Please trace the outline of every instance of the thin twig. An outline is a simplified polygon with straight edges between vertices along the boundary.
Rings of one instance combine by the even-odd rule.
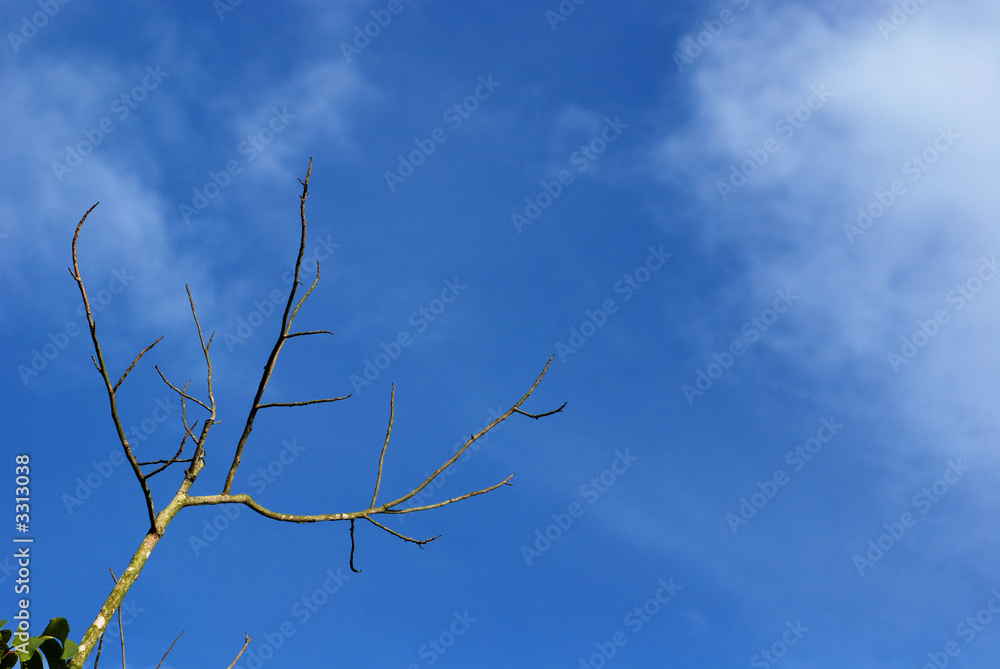
[[[531,414],[515,408],[515,412],[529,417],[537,420],[538,419],[560,412],[565,407],[567,403],[565,403],[555,410],[539,414]]]
[[[422,483],[405,495],[392,502],[380,508],[390,508],[406,501],[416,495],[425,487],[431,483],[434,479],[448,468],[453,465],[470,445],[515,413],[519,408],[531,395],[541,381],[555,356],[551,356],[547,362],[540,375],[522,398],[515,403],[508,411],[495,419],[478,433],[472,436],[454,455],[431,474]],[[559,409],[551,413],[561,411],[562,407]]]
[[[267,403],[258,405],[259,409],[274,407],[283,407],[304,406],[313,404],[333,402],[347,399],[351,397],[351,395],[333,398],[318,399],[300,402]]]
[[[158,664],[155,669],[160,669],[167,656],[181,636],[185,632],[182,630],[177,636],[171,644],[167,651],[166,651]]]
[[[354,564],[354,560],[355,548],[356,548],[354,535],[355,525],[355,519],[351,519],[350,522],[350,531],[349,529],[351,544],[351,548],[349,561],[349,565],[351,570],[356,573],[361,573],[361,570],[355,568]]]
[[[125,651],[123,631],[123,626],[121,612],[121,608],[119,607],[116,612],[117,612],[121,644],[122,656],[123,669],[126,669]],[[110,566],[109,570],[115,583],[117,584],[118,580]]]
[[[77,249],[79,236],[85,221],[97,205],[97,202],[83,215],[76,228],[72,242],[72,257],[73,267],[70,271],[80,290],[96,357],[91,356],[104,382],[109,402],[111,416],[124,452],[143,493],[145,504],[149,519],[151,531],[156,532],[156,513],[151,491],[131,449],[117,408],[116,390],[125,375],[113,386],[105,363],[87,293],[79,265]]]
[[[238,654],[234,660],[226,669],[232,669],[248,645],[252,640],[245,632],[245,642],[243,647]]]
[[[440,538],[441,534],[424,540],[415,539],[401,534],[387,527],[368,517],[365,519],[389,533],[407,542],[415,543],[422,549],[423,545]]]
[[[295,264],[292,284],[283,314],[280,332],[264,367],[258,387],[241,436],[237,444],[236,451],[223,488],[223,495],[229,494],[238,468],[240,464],[243,450],[251,432],[256,415],[261,407],[261,399],[271,376],[278,356],[290,330],[291,322],[290,317],[298,286],[300,285],[299,278],[302,262],[305,252],[307,229],[305,206],[308,195],[308,187],[312,166],[311,157],[305,180],[299,180],[303,187],[300,199],[300,216],[301,224],[300,243]]]
[[[327,334],[331,335],[335,334],[331,331],[325,330],[318,330],[314,331],[305,331],[287,334],[285,338],[288,339],[295,337],[302,336],[321,334]]]
[[[198,404],[210,412],[213,410],[208,405],[194,397],[179,389],[167,380],[165,376],[158,366],[154,366],[163,381],[183,398],[190,400]]]
[[[385,440],[380,457],[376,483],[371,504],[371,507],[374,508],[376,503],[382,476],[383,464],[393,425],[394,415],[394,399],[395,387],[393,383],[390,400],[390,416]]]
[[[113,386],[113,391],[116,392],[119,387],[138,362],[141,357],[164,338],[161,336],[151,344],[140,352],[122,375],[117,383]]]

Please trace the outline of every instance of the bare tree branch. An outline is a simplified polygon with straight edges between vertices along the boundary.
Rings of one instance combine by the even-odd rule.
[[[325,330],[318,330],[314,331],[305,331],[287,334],[285,338],[288,339],[295,337],[302,336],[321,334],[327,334],[331,335],[335,334],[331,331]]]
[[[122,657],[123,669],[126,669],[125,650],[123,631],[123,626],[120,606],[117,610],[117,614],[119,627]],[[112,577],[116,585],[118,584],[118,579],[115,575],[113,569],[109,568]]]
[[[183,398],[190,400],[198,404],[207,410],[212,412],[211,408],[203,402],[179,389],[167,380],[165,376],[158,366],[154,366],[163,381]]]
[[[311,174],[312,162],[311,157],[305,180],[299,180],[303,187],[300,199],[300,210],[301,230],[300,243],[296,259],[292,284],[282,318],[281,330],[266,363],[242,434],[237,444],[235,454],[223,488],[223,495],[229,495],[235,475],[241,461],[242,453],[253,426],[256,415],[261,406],[261,399],[274,369],[277,358],[284,343],[288,337],[291,321],[294,317],[291,312],[299,282],[301,266],[305,251],[307,227],[305,211],[305,205],[308,195],[308,185]],[[314,280],[313,287],[317,284]],[[319,275],[317,271],[317,282]]]
[[[495,419],[478,433],[474,435],[448,460],[443,464],[422,483],[407,494],[388,504],[381,508],[390,508],[406,501],[416,495],[439,475],[449,467],[453,465],[470,445],[515,413],[519,408],[532,394],[546,373],[548,368],[555,356],[551,356],[547,362],[540,375],[522,398],[515,403],[511,409]],[[560,408],[548,414],[556,413],[562,410],[561,406]]]
[[[142,491],[151,527],[155,532],[156,524],[156,513],[150,489],[132,451],[118,412],[116,393],[117,384],[112,385],[102,353],[93,316],[84,282],[80,271],[77,252],[78,239],[84,223],[98,203],[96,203],[83,215],[76,228],[72,242],[72,257],[73,267],[71,273],[78,285],[82,298],[96,356],[93,360],[104,381],[110,406],[111,416],[127,459],[130,464]],[[119,383],[123,380],[128,371],[126,371]]]
[[[341,397],[320,399],[299,402],[277,403],[270,403],[262,404],[257,407],[260,409],[274,407],[283,407],[304,406],[313,404],[333,402],[347,399],[351,397],[351,395]]]
[[[529,417],[537,420],[543,417],[549,416],[562,411],[562,410],[566,405],[568,403],[564,403],[564,404],[555,410],[554,410],[540,414],[531,414],[520,410],[515,408],[515,412]]]
[[[349,531],[351,543],[351,548],[349,562],[350,569],[355,573],[361,573],[361,570],[355,568],[354,563],[355,548],[356,548],[354,535],[355,525],[355,519],[350,519],[350,527]]]
[[[185,632],[182,630],[177,636],[171,644],[167,651],[166,651],[158,664],[155,669],[160,669],[167,656],[181,636]]]
[[[151,344],[141,351],[122,375],[117,383],[113,387],[113,392],[117,392],[118,389],[127,376],[132,370],[143,355],[150,350],[164,338],[161,336]]]
[[[400,514],[426,510],[440,507],[460,501],[472,497],[487,493],[506,485],[513,485],[508,482],[513,478],[514,474],[512,474],[499,483],[483,489],[467,493],[451,499],[428,505],[417,507],[411,507],[403,509],[386,509],[379,513],[394,514]]]
[[[376,503],[382,476],[383,466],[385,455],[390,438],[393,425],[394,415],[394,399],[395,387],[393,383],[390,400],[390,416],[386,436],[380,456],[376,482],[372,500],[370,507],[374,508]]]
[[[231,664],[226,669],[233,669],[233,668],[248,645],[253,639],[246,634],[245,635],[245,642],[243,647],[238,654]]]
[[[374,516],[410,513],[437,508],[490,492],[510,483],[513,474],[497,484],[431,504],[400,508],[455,463],[470,446],[515,413],[537,419],[561,412],[566,405],[538,415],[520,409],[538,386],[553,361],[550,357],[541,373],[528,390],[510,409],[474,435],[455,453],[409,492],[388,503],[378,504],[387,450],[394,425],[394,384],[390,397],[390,414],[385,439],[381,450],[372,499],[367,508],[352,512],[304,515],[281,513],[264,507],[247,494],[231,494],[231,488],[258,411],[265,408],[303,406],[344,400],[352,395],[295,402],[261,402],[284,342],[295,337],[334,333],[328,330],[290,331],[299,311],[318,284],[320,273],[319,265],[312,285],[297,299],[306,242],[307,227],[305,209],[312,166],[310,159],[300,198],[300,239],[292,284],[283,313],[281,327],[264,367],[221,494],[192,497],[190,490],[205,465],[205,446],[209,430],[217,422],[213,383],[213,367],[210,354],[214,333],[206,341],[190,288],[186,288],[207,369],[207,401],[199,400],[188,392],[190,381],[179,388],[170,382],[158,366],[153,365],[161,379],[181,397],[183,434],[178,450],[171,458],[138,462],[125,435],[116,400],[116,392],[144,355],[163,339],[158,339],[138,354],[116,383],[112,384],[98,339],[95,324],[77,258],[77,243],[83,224],[96,205],[86,212],[76,227],[72,247],[73,266],[70,270],[80,289],[96,355],[92,359],[105,384],[112,418],[127,458],[143,491],[150,520],[150,527],[120,579],[115,578],[115,584],[92,625],[87,629],[69,666],[73,669],[81,669],[96,645],[99,659],[105,632],[117,612],[121,631],[121,604],[127,592],[135,582],[166,529],[180,510],[186,507],[225,504],[241,504],[265,517],[284,522],[307,523],[348,520],[350,524],[350,567],[355,573],[355,521],[362,518],[398,538],[421,547],[438,538],[418,539],[404,535],[376,520]],[[147,479],[178,462],[190,463],[174,496],[158,514],[155,510]],[[188,399],[209,412],[198,435],[194,434],[198,421],[189,425],[187,419]],[[189,436],[195,445],[194,455],[182,459]],[[233,668],[252,640],[245,634],[245,643],[229,668]],[[142,474],[141,466],[160,465],[148,474]],[[178,639],[179,634],[160,661],[160,667]]]
[[[424,544],[426,544],[440,537],[440,535],[423,540],[418,540],[401,534],[387,527],[368,517],[365,518],[367,520],[389,533],[407,542],[415,543],[417,545],[422,549]]]

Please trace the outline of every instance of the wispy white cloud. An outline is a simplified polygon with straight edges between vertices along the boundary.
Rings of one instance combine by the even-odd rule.
[[[1000,251],[996,182],[1000,131],[990,117],[1000,101],[1000,48],[980,12],[997,15],[996,7],[975,12],[929,3],[885,40],[879,29],[880,14],[869,12],[833,21],[803,4],[768,7],[742,18],[702,58],[691,76],[692,117],[684,127],[668,131],[651,156],[659,177],[700,195],[709,218],[700,234],[708,250],[733,249],[748,263],[745,279],[760,296],[792,280],[804,297],[789,319],[790,328],[765,342],[813,372],[820,383],[847,372],[887,383],[893,389],[891,401],[917,425],[955,437],[955,416],[966,415],[982,392],[998,390],[994,350],[1000,292],[989,284],[962,312],[947,301],[948,292],[975,275],[981,258]],[[915,358],[894,374],[886,354],[903,346],[901,340],[942,307],[953,317]],[[859,235],[844,228],[881,195],[888,209]],[[929,397],[950,407],[935,417],[918,409]],[[996,424],[991,411],[966,417],[981,429]],[[808,96],[824,86],[830,98],[818,106]],[[901,195],[885,194],[896,180],[902,185]],[[932,390],[953,388],[947,399]]]

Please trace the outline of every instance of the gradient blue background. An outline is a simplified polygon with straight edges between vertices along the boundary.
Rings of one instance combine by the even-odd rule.
[[[68,323],[82,328],[77,288],[67,272],[73,226],[97,200],[80,240],[80,265],[93,297],[123,271],[128,283],[96,316],[106,358],[116,378],[139,350],[164,335],[120,391],[123,420],[146,431],[134,447],[142,459],[168,457],[181,437],[179,414],[152,364],[203,397],[205,372],[184,290],[189,283],[205,330],[212,332],[218,418],[195,494],[219,493],[280,317],[271,314],[242,344],[223,340],[283,283],[298,241],[298,182],[312,157],[309,254],[321,238],[334,248],[297,324],[337,334],[288,342],[265,399],[291,401],[355,393],[351,400],[317,407],[267,410],[259,417],[234,486],[276,511],[311,513],[361,510],[370,499],[394,382],[397,414],[382,487],[385,498],[405,492],[450,455],[455,444],[519,398],[561,344],[610,298],[616,308],[574,353],[556,358],[526,411],[566,410],[540,422],[516,415],[470,456],[428,501],[490,485],[515,472],[514,486],[440,510],[385,521],[405,535],[443,537],[421,550],[365,523],[358,525],[356,563],[360,568],[304,620],[302,604],[333,573],[349,574],[347,524],[278,524],[244,509],[232,520],[219,507],[187,509],[176,518],[125,601],[129,667],[152,668],[180,629],[169,667],[226,667],[249,634],[255,638],[240,667],[597,667],[598,647],[625,638],[608,667],[776,667],[760,656],[796,624],[808,629],[777,663],[790,669],[922,667],[953,641],[952,667],[993,667],[1000,631],[987,607],[1000,581],[996,444],[1000,289],[985,276],[998,251],[998,9],[993,2],[907,4],[907,13],[888,2],[585,3],[554,24],[558,2],[410,2],[347,62],[343,48],[388,2],[245,2],[220,15],[211,2],[134,3],[69,1],[28,39],[16,40],[40,4],[18,0],[0,10],[0,248],[4,466],[10,474],[17,452],[32,457],[32,611],[37,632],[53,616],[66,616],[79,639],[147,529],[139,489],[128,468],[104,463],[119,450],[86,334],[62,338]],[[518,230],[512,220],[563,169],[575,177],[532,224]],[[384,175],[440,127],[448,138],[393,190]],[[351,380],[403,331],[414,339],[372,383],[355,392]],[[737,533],[726,519],[781,469],[786,482]],[[916,522],[861,574],[854,560],[908,511]],[[798,472],[785,455],[817,435],[823,419],[844,425]],[[410,318],[456,280],[468,288],[421,332]],[[845,229],[896,180],[904,189],[862,236]],[[500,85],[455,129],[444,116],[489,76]],[[231,160],[241,171],[193,217],[181,211]],[[582,172],[572,155],[600,135],[607,118],[626,126]],[[63,174],[53,167],[105,120],[113,124],[79,166]],[[777,149],[723,202],[717,186],[766,145]],[[621,284],[660,246],[672,256],[626,299]],[[268,126],[277,108],[291,118],[252,158],[240,145]],[[671,580],[681,588],[636,630],[634,613]],[[889,363],[923,322],[934,333],[905,365]],[[942,478],[952,460],[967,469],[931,504],[921,491]],[[152,479],[161,508],[180,482],[180,469]],[[594,490],[593,485],[624,451],[639,459]],[[530,562],[522,551],[547,530],[559,538]],[[0,573],[6,612],[14,600],[10,557]],[[736,341],[747,348],[724,369],[709,366]],[[701,396],[684,396],[701,372],[717,376]],[[561,533],[549,527],[575,504],[579,516]],[[971,303],[948,300],[959,285],[978,288]],[[475,620],[454,640],[447,636],[456,615]],[[777,290],[797,296],[771,321]],[[812,88],[824,87],[830,98],[808,109]],[[970,638],[963,621],[981,611],[980,629]],[[906,163],[925,153],[935,160],[915,172]],[[24,372],[49,343],[45,368]],[[282,471],[263,487],[256,471]],[[940,131],[958,139],[934,150]],[[441,655],[429,640],[454,641]],[[799,113],[793,134],[780,120]]]

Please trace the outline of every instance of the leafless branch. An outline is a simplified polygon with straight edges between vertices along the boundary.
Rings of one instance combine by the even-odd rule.
[[[164,338],[161,336],[151,344],[141,351],[122,375],[117,383],[113,387],[113,392],[117,392],[117,390],[122,383],[135,366],[141,357]]]
[[[539,414],[532,414],[522,411],[519,409],[515,409],[515,412],[529,417],[537,420],[538,419],[560,412],[565,407],[567,403],[565,403],[555,410]]]
[[[167,656],[181,636],[185,632],[182,630],[177,636],[171,644],[167,651],[166,651],[158,664],[155,669],[160,669]]]
[[[300,199],[300,214],[301,228],[300,243],[296,259],[292,284],[282,317],[282,323],[280,332],[264,367],[258,387],[242,433],[236,447],[236,451],[223,488],[223,495],[229,495],[238,467],[241,461],[243,449],[252,430],[255,417],[261,407],[261,399],[271,376],[278,356],[283,345],[288,338],[289,332],[294,315],[292,309],[299,284],[299,277],[306,244],[307,225],[305,211],[305,206],[308,195],[308,187],[312,166],[311,157],[305,180],[299,180],[303,187]],[[312,286],[314,288],[319,277],[319,271],[317,266],[317,277]],[[295,308],[296,313],[301,305],[301,300]]]
[[[394,401],[395,387],[393,383],[390,400],[390,416],[386,436],[380,456],[376,482],[371,504],[371,508],[374,508],[376,503],[382,476],[383,466],[385,455],[390,438],[393,425],[394,415]]]
[[[340,397],[310,400],[308,401],[283,403],[269,403],[258,405],[259,409],[274,407],[283,407],[304,406],[313,404],[333,402],[347,399],[351,397],[351,395]]]
[[[361,573],[361,570],[355,568],[354,563],[355,548],[356,548],[354,535],[355,525],[355,519],[350,519],[350,529],[349,531],[351,543],[351,548],[349,562],[350,569],[355,573]]]
[[[408,513],[442,507],[472,497],[487,493],[506,485],[513,485],[508,482],[513,478],[514,474],[512,474],[499,483],[489,487],[464,494],[454,498],[433,504],[417,507],[411,507],[403,509],[386,509],[381,513],[392,514],[399,514]]]
[[[285,338],[287,339],[295,337],[302,336],[321,334],[327,334],[331,335],[335,334],[331,331],[325,330],[318,330],[314,331],[305,331],[287,334]]]
[[[123,631],[123,626],[120,606],[117,610],[117,614],[119,627],[121,647],[123,668],[126,669],[125,650]],[[118,579],[115,575],[113,569],[109,568],[112,578],[117,586]]]
[[[190,400],[198,404],[210,412],[213,410],[208,405],[174,386],[165,376],[158,366],[154,366],[161,378],[166,384],[183,398]]]
[[[72,257],[73,267],[70,271],[78,285],[82,298],[96,356],[93,360],[104,382],[110,406],[110,412],[121,444],[142,491],[152,531],[156,531],[156,513],[151,492],[129,444],[118,410],[116,396],[116,389],[128,373],[123,374],[117,385],[112,385],[104,359],[84,282],[80,271],[77,250],[78,239],[84,223],[97,204],[96,202],[83,216],[76,227],[72,242]],[[137,362],[138,356],[133,364]]]
[[[238,654],[231,664],[226,669],[233,669],[233,668],[248,645],[253,639],[246,634],[245,635],[245,642],[243,647]]]
[[[389,533],[407,542],[415,543],[422,549],[424,544],[426,544],[440,537],[440,535],[423,540],[418,540],[401,534],[387,527],[368,517],[365,519]]]
[[[515,403],[511,409],[495,419],[478,433],[472,436],[456,453],[429,476],[421,484],[405,495],[390,503],[382,506],[386,509],[397,506],[413,497],[429,484],[439,475],[455,463],[458,459],[470,445],[515,413],[524,402],[529,398],[543,378],[554,357],[553,355],[547,362],[540,375],[522,398]],[[562,407],[549,413],[550,414],[561,411]]]

